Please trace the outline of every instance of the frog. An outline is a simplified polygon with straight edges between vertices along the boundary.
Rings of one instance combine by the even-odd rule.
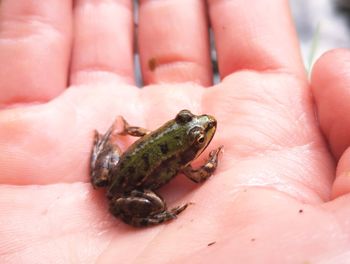
[[[168,209],[165,201],[156,191],[179,174],[183,174],[195,183],[201,183],[208,179],[213,174],[217,167],[219,154],[222,150],[222,146],[212,150],[204,164],[195,169],[191,164],[207,147],[213,138],[217,128],[217,121],[213,116],[205,114],[199,115],[192,114],[189,110],[184,109],[178,112],[174,119],[172,119],[153,131],[141,127],[131,126],[121,115],[111,126],[106,133],[101,134],[95,129],[94,134],[94,139],[90,161],[90,178],[93,188],[105,188],[110,213],[127,224],[136,227],[144,227],[157,225],[174,219],[188,207],[188,203]],[[128,135],[140,138],[122,152],[116,141],[118,135]],[[121,128],[117,129],[118,120],[122,123]]]

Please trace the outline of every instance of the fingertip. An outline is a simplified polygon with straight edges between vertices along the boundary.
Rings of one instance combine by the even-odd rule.
[[[316,62],[312,70],[311,79],[312,87],[315,92],[319,91],[327,85],[333,83],[339,79],[337,78],[344,78],[344,73],[348,78],[350,82],[350,51],[347,49],[334,49],[324,53]]]

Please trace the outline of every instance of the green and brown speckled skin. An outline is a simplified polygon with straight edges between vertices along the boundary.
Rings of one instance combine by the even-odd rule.
[[[153,192],[168,182],[181,171],[192,180],[200,182],[209,177],[214,171],[217,165],[217,157],[222,147],[211,152],[208,162],[198,170],[193,170],[188,164],[193,160],[206,148],[215,134],[216,126],[216,121],[214,117],[207,115],[194,115],[187,110],[181,110],[175,119],[169,121],[155,131],[147,133],[145,129],[129,126],[125,121],[125,129],[122,133],[143,136],[136,141],[121,155],[118,147],[109,140],[113,127],[103,136],[98,134],[93,150],[91,162],[91,177],[94,187],[107,187],[107,196],[110,201],[110,210],[114,215],[119,217],[125,222],[134,226],[143,226],[154,225],[174,218],[187,207],[187,204],[167,211],[165,203],[162,198]]]

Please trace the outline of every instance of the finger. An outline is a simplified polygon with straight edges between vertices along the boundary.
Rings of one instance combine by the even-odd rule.
[[[45,101],[51,99],[61,92],[65,88],[67,80],[68,61],[70,54],[71,32],[71,0],[51,0],[45,1],[25,0],[1,0],[0,17],[0,59],[2,66],[0,69],[0,104],[18,103],[36,101]]]
[[[140,2],[139,17],[139,48],[143,78],[145,83],[178,82],[184,82],[193,81],[207,86],[211,84],[212,80],[212,72],[209,51],[208,28],[204,1],[198,0],[176,0],[160,1],[144,0]]]
[[[81,84],[110,79],[116,80],[121,82],[134,83],[133,70],[133,21],[132,0],[105,0],[99,1],[81,0],[77,0],[74,7],[74,15],[75,34],[73,50],[70,82],[73,84]]]
[[[209,0],[209,12],[214,33],[217,51],[220,74],[222,78],[233,72],[246,69],[250,70],[267,71],[285,71],[304,76],[305,75],[299,49],[296,32],[292,20],[287,0],[282,1],[254,0],[247,1],[243,0],[232,1],[218,0]]]
[[[339,158],[345,150],[350,144],[350,139],[349,135],[350,129],[350,107],[349,103],[350,99],[350,52],[347,50],[342,50],[334,50],[323,55],[316,63],[312,72],[311,85],[317,107],[317,111],[320,125],[329,143],[331,149],[336,158]]]
[[[324,54],[316,63],[313,70],[311,80],[312,88],[317,107],[317,112],[321,128],[328,141],[330,148],[336,159],[340,159],[337,167],[336,178],[333,185],[332,192],[332,197],[335,198],[350,192],[350,141],[349,135],[350,129],[350,116],[349,118],[350,107],[349,103],[350,97],[350,52],[347,50],[337,49]]]

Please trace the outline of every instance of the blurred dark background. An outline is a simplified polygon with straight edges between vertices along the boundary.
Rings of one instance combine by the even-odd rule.
[[[311,67],[313,62],[323,53],[328,50],[335,48],[350,48],[350,0],[289,0],[299,36],[302,53],[306,68],[309,70]]]

